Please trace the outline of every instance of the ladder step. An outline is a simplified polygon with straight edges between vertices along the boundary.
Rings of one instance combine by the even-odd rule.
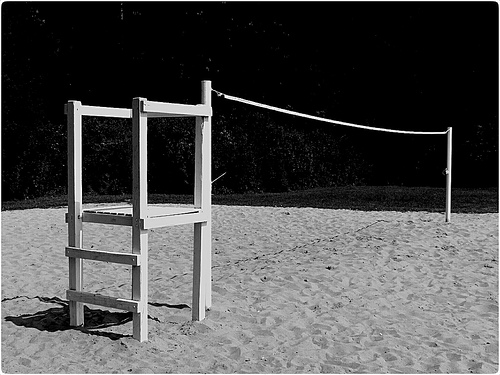
[[[84,249],[73,247],[66,247],[65,253],[67,257],[71,257],[78,258],[100,261],[123,264],[135,266],[139,266],[141,262],[141,257],[139,254],[127,253],[111,252],[105,251]]]
[[[119,309],[137,313],[140,311],[140,302],[138,301],[131,300],[112,297],[92,293],[84,292],[80,292],[72,290],[66,290],[66,296],[69,301],[73,301],[108,307],[111,308]]]

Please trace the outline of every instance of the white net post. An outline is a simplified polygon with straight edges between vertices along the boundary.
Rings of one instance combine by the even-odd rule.
[[[447,158],[446,181],[446,206],[445,221],[450,223],[451,219],[451,192],[452,170],[452,129],[450,126],[447,131]]]

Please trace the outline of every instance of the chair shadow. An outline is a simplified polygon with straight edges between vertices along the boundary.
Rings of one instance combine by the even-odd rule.
[[[132,312],[111,312],[106,310],[94,309],[84,306],[84,325],[77,327],[70,325],[69,310],[69,302],[56,297],[37,297],[25,297],[23,298],[38,299],[40,302],[60,305],[60,307],[55,307],[29,314],[25,314],[17,316],[6,316],[5,320],[13,323],[18,326],[37,329],[41,331],[45,331],[52,332],[70,330],[77,330],[89,335],[106,337],[112,340],[116,340],[127,337],[132,337],[132,335],[125,335],[116,333],[97,331],[99,329],[122,325],[132,321],[133,317]],[[191,308],[187,305],[175,305],[156,303],[148,303],[153,306],[181,309],[186,308]],[[22,297],[16,297],[2,300],[2,302],[9,300]],[[148,316],[149,319],[157,320],[154,317]]]
[[[188,308],[188,309],[192,308],[188,305],[186,304],[175,304],[161,303],[149,302],[148,304],[152,306],[159,307],[164,307],[176,309],[184,309]]]

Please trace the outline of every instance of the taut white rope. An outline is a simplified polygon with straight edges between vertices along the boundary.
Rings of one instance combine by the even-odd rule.
[[[289,110],[284,109],[260,103],[225,94],[218,91],[212,89],[217,95],[229,100],[231,100],[254,106],[263,108],[279,112],[293,115],[305,118],[321,121],[338,125],[348,126],[363,129],[377,131],[381,131],[385,132],[402,134],[423,135],[440,135],[447,134],[449,130],[437,132],[409,131],[380,128],[368,126],[333,120]]]

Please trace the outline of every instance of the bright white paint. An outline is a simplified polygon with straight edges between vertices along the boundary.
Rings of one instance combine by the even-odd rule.
[[[193,105],[153,102],[143,98],[133,98],[132,109],[84,106],[79,102],[71,101],[65,106],[68,122],[68,211],[66,218],[68,225],[68,243],[66,254],[69,258],[69,286],[67,297],[70,302],[70,324],[74,326],[83,324],[83,302],[127,310],[133,312],[133,337],[141,342],[148,340],[148,229],[181,224],[194,224],[193,297],[192,320],[202,320],[205,316],[205,310],[211,306],[211,118],[212,114],[211,101],[211,81],[202,81],[202,105]],[[132,118],[133,183],[132,206],[113,207],[82,210],[82,115],[89,116]],[[180,117],[196,117],[195,154],[195,175],[194,208],[148,207],[147,196],[147,117]],[[83,292],[83,259],[87,259],[132,265],[132,296],[130,300]],[[132,254],[127,254],[82,248],[82,222],[132,226]]]

